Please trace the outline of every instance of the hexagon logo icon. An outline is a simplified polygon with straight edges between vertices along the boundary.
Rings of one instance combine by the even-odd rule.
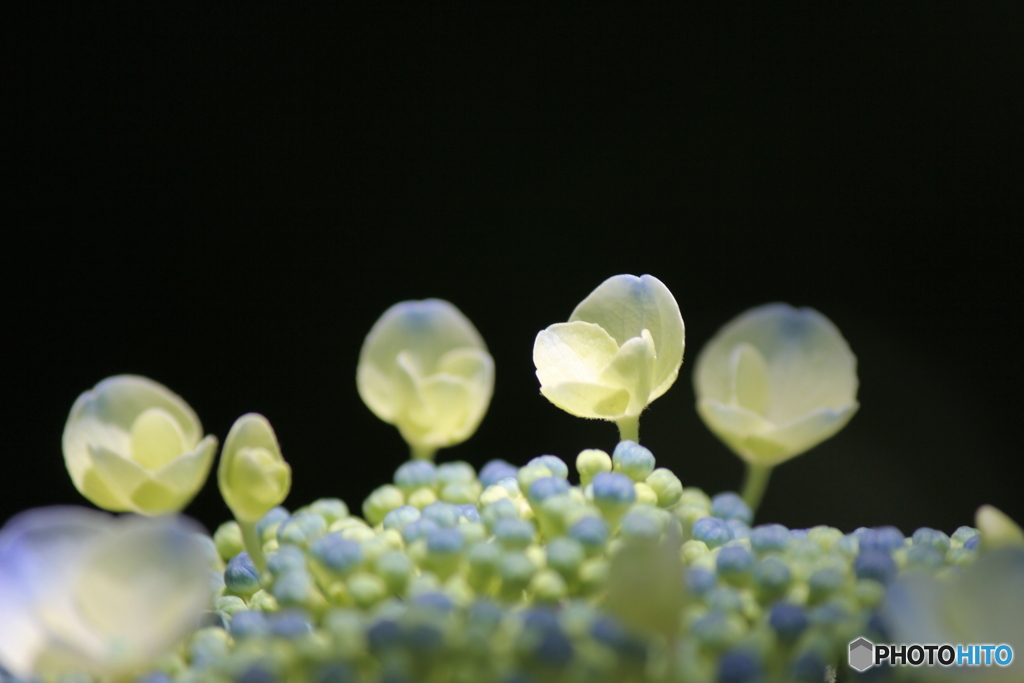
[[[873,665],[873,654],[874,644],[862,637],[850,642],[848,661],[851,668],[859,672],[863,672]]]

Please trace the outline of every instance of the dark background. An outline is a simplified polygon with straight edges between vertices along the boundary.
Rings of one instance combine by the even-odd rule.
[[[758,519],[796,526],[931,525],[951,532],[986,501],[1023,520],[1021,424],[1024,357],[1021,346],[1022,23],[1013,5],[889,3],[884,7],[834,3],[810,12],[740,3],[611,12],[583,2],[552,8],[383,6],[316,12],[254,2],[244,9],[11,5],[3,16],[2,185],[4,338],[0,520],[30,505],[83,502],[64,471],[60,448],[62,426],[74,397],[108,375],[129,372],[151,376],[183,396],[222,440],[236,416],[255,409],[270,417],[295,475],[289,506],[336,494],[355,507],[407,457],[403,441],[360,403],[353,381],[359,346],[376,317],[397,300],[435,296],[451,300],[478,326],[497,362],[496,394],[475,437],[439,456],[480,464],[495,456],[519,463],[544,452],[572,460],[583,447],[614,447],[615,426],[573,418],[541,398],[531,362],[532,339],[611,274],[652,272],[674,291],[687,325],[687,348],[680,380],[641,419],[642,441],[687,483],[715,492],[740,486],[742,466],[702,425],[694,412],[691,372],[698,350],[719,326],[746,308],[776,299],[817,308],[838,324],[859,359],[861,411],[838,437],[777,469]],[[212,478],[187,511],[211,527],[228,518]]]

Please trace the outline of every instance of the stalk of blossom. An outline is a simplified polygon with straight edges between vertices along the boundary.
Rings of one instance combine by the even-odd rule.
[[[488,408],[494,385],[494,363],[481,336],[469,320],[450,302],[437,299],[406,301],[391,306],[372,327],[362,347],[357,370],[357,387],[362,400],[378,418],[396,426],[415,457],[430,459],[438,448],[451,446],[463,442],[475,432]]]
[[[212,599],[205,548],[197,525],[183,518],[113,517],[101,512],[78,507],[54,507],[29,510],[9,520],[0,533],[0,664],[20,678],[55,678],[72,672],[117,680],[141,673],[193,630]]]
[[[536,336],[533,357],[542,394],[558,407],[578,417],[610,420],[618,423],[622,438],[637,440],[637,421],[642,410],[668,390],[676,380],[683,356],[685,328],[677,303],[668,288],[652,275],[635,276],[623,274],[607,279],[578,305],[567,322],[551,325]]]
[[[159,383],[141,376],[119,375],[104,380],[78,397],[72,408],[65,426],[62,443],[66,466],[77,489],[95,505],[113,511],[130,511],[151,516],[179,511],[189,503],[206,481],[217,446],[214,436],[203,437],[202,427],[196,414],[181,398]]]

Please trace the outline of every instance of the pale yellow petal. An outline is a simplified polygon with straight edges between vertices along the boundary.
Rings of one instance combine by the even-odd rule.
[[[614,420],[625,416],[630,402],[630,393],[621,388],[582,382],[563,382],[563,383],[541,387],[541,392],[551,403],[575,416],[587,418]]]
[[[630,401],[626,411],[627,415],[639,415],[648,404],[651,392],[655,361],[655,352],[653,340],[649,331],[645,329],[640,336],[627,340],[620,348],[610,363],[602,372],[599,378],[601,384],[626,390],[630,396]]]
[[[697,408],[698,412],[708,428],[736,453],[745,459],[750,459],[745,446],[747,439],[756,434],[768,432],[774,429],[774,425],[758,415],[742,407],[708,399],[698,400]]]
[[[533,353],[537,376],[542,386],[552,386],[567,382],[595,382],[603,370],[611,363],[619,349],[618,343],[598,324],[577,321],[552,325],[537,335]]]
[[[118,454],[101,447],[90,448],[90,454],[95,471],[99,478],[123,506],[127,503],[126,509],[136,509],[130,502],[133,492],[146,481],[150,479],[151,475],[147,470],[137,463]]]
[[[135,419],[130,429],[131,445],[131,458],[148,470],[155,471],[165,466],[185,451],[185,437],[181,428],[170,414],[161,408],[153,407],[145,410]]]
[[[732,375],[732,402],[763,417],[767,412],[770,401],[770,390],[768,373],[764,358],[756,348],[746,343],[740,343],[733,349],[730,361],[730,368]]]
[[[857,411],[860,405],[855,402],[840,409],[824,408],[818,409],[787,425],[782,425],[771,431],[753,435],[746,442],[746,449],[757,458],[760,464],[776,464],[803,453],[831,437],[843,428]]]

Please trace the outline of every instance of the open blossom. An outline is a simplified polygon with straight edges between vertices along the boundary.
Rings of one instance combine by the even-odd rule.
[[[709,428],[742,458],[751,464],[774,465],[804,452],[838,432],[858,409],[856,359],[837,328],[823,315],[810,308],[797,309],[785,304],[777,303],[751,309],[727,324],[706,344],[697,361],[694,376],[698,412]]]
[[[567,322],[551,325],[537,335],[533,355],[542,394],[558,407],[578,417],[618,420],[639,415],[644,408],[667,391],[677,378],[684,350],[684,324],[676,301],[666,286],[654,276],[617,275],[605,281],[577,306]]]
[[[372,327],[362,347],[357,372],[357,388],[365,404],[382,420],[396,426],[407,443],[421,454],[432,454],[434,450],[463,442],[474,433],[487,410],[493,390],[494,378],[494,363],[481,336],[469,320],[450,302],[437,299],[406,301],[391,306]]]
[[[291,484],[291,468],[283,459],[275,433],[266,418],[256,413],[250,413],[236,419],[225,441],[218,470],[218,482],[222,496],[236,518],[240,521],[254,523],[259,520],[269,511],[283,502],[289,493]]]
[[[98,511],[73,506],[32,509],[11,519],[0,532],[0,665],[22,679],[56,677],[66,673],[84,673],[116,680],[142,671],[194,629],[211,598],[206,551],[196,525],[181,518],[114,517]]]
[[[203,437],[202,427],[194,411],[178,396],[162,385],[142,376],[118,375],[104,380],[78,398],[71,409],[63,434],[63,448],[66,465],[77,489],[95,505],[113,511],[130,511],[150,515],[179,511],[187,505],[203,485],[208,475],[218,445],[214,436]]]

